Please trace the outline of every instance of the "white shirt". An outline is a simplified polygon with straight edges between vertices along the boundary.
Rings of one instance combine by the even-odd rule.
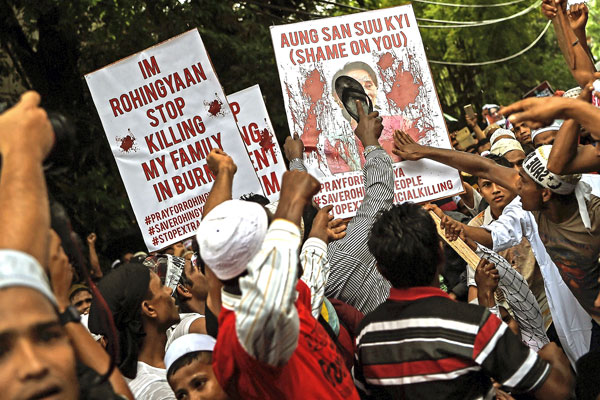
[[[182,336],[190,333],[189,331],[191,326],[193,322],[200,318],[204,318],[204,316],[200,314],[196,313],[180,313],[180,322],[174,325],[167,330],[167,341],[165,347],[165,352],[171,343],[176,339]]]
[[[537,222],[530,212],[523,210],[520,197],[518,196],[506,206],[499,218],[483,228],[491,232],[493,241],[493,251],[498,252],[519,244],[524,236],[528,239],[543,276],[547,300],[558,336],[566,354],[574,366],[577,359],[589,351],[592,324],[590,315],[586,312],[574,296],[560,275],[559,270],[549,256],[539,236]]]
[[[138,361],[137,366],[137,374],[135,379],[131,380],[127,379],[129,387],[133,395],[136,400],[167,400],[176,399],[174,392],[171,389],[168,383],[165,369],[153,367],[143,362]]]

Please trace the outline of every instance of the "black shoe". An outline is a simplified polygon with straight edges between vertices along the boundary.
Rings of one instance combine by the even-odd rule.
[[[371,99],[369,98],[361,84],[356,79],[343,75],[337,78],[335,82],[335,89],[337,94],[349,115],[359,123],[359,118],[356,103],[356,99],[361,102],[363,109],[366,114],[373,112],[373,105]]]

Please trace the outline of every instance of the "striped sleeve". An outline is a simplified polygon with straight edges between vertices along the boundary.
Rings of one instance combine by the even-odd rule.
[[[483,316],[473,347],[473,358],[488,375],[492,377],[508,391],[519,393],[531,391],[540,387],[549,375],[550,367],[548,363],[540,358],[537,353],[525,346],[513,332],[509,330],[507,325],[495,316],[486,311]]]
[[[303,273],[301,280],[309,287],[311,294],[311,313],[317,319],[320,313],[329,272],[329,264],[327,260],[327,245],[321,240],[317,238],[311,237],[304,243],[300,257],[300,262],[303,269]]]
[[[330,244],[329,249],[330,274],[325,294],[329,297],[334,297],[346,302],[364,313],[371,311],[388,298],[390,285],[379,273],[375,267],[375,260],[368,248],[367,239],[372,226],[379,211],[388,209],[392,206],[394,178],[391,159],[382,148],[371,152],[367,155],[364,167],[365,195],[362,203],[357,212],[348,225],[346,237]]]
[[[259,361],[275,367],[286,364],[297,346],[299,332],[299,317],[295,306],[297,277],[298,251],[300,240],[299,228],[291,222],[277,218],[270,226],[260,251],[248,264],[248,275],[240,279],[241,300],[234,310],[236,317],[236,332],[240,343],[247,353]]]

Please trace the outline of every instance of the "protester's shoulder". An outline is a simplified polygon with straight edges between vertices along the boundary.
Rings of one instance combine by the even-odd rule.
[[[441,327],[445,324],[454,322],[475,325],[479,325],[487,310],[483,307],[462,302],[457,302],[447,297],[435,296],[407,302],[387,301],[378,306],[375,310],[367,314],[361,322],[359,328],[359,332],[362,332],[365,328],[371,324],[381,322],[383,323],[396,320],[420,319],[427,319],[439,321]]]

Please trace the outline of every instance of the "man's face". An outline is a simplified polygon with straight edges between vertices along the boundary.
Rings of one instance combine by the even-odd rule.
[[[532,143],[531,134],[531,129],[523,122],[519,122],[521,123],[517,123],[514,127],[514,131],[518,141],[523,144],[528,144]]]
[[[553,130],[551,131],[547,131],[536,135],[533,141],[535,148],[537,148],[544,145],[552,145],[558,131]]]
[[[525,154],[523,151],[519,150],[512,150],[503,155],[511,164],[517,171],[521,166],[525,158]]]
[[[81,290],[74,294],[71,299],[71,305],[76,307],[80,314],[88,314],[91,306],[92,298],[91,293],[86,290]]]
[[[152,295],[152,299],[146,301],[156,310],[157,316],[157,323],[164,326],[170,326],[180,321],[178,309],[175,303],[175,298],[171,296],[172,290],[168,287],[162,284],[158,275],[154,272],[150,272],[151,276],[150,277],[149,290]]]
[[[211,364],[204,363],[196,359],[189,364],[182,367],[170,376],[168,380],[171,387],[177,399],[196,400],[226,400],[227,396],[220,386],[214,374]]]
[[[523,209],[529,211],[537,211],[542,209],[543,204],[542,193],[543,189],[530,177],[527,174],[521,167],[519,170],[519,178],[517,181],[517,190],[518,194],[521,198]]]
[[[494,215],[497,216],[502,213],[503,208],[510,203],[514,199],[515,195],[505,188],[487,179],[480,178],[478,181],[478,185],[480,189],[480,193],[482,196],[488,203],[492,209]]]
[[[75,356],[74,351],[64,329],[59,322],[57,313],[47,298],[35,290],[21,287],[0,290],[0,384],[3,399],[17,400],[26,399],[65,399],[69,400],[78,398],[78,384],[75,371]]]
[[[369,98],[370,98],[374,107],[376,103],[377,91],[377,84],[372,79],[368,72],[362,69],[358,69],[356,70],[352,70],[347,73],[347,75],[355,79],[360,82]]]
[[[197,299],[206,300],[208,293],[208,284],[207,280],[205,276],[200,270],[197,266],[193,265],[190,260],[186,260],[184,268],[185,274],[188,279],[192,282],[192,286],[185,287],[192,293],[193,297]]]

